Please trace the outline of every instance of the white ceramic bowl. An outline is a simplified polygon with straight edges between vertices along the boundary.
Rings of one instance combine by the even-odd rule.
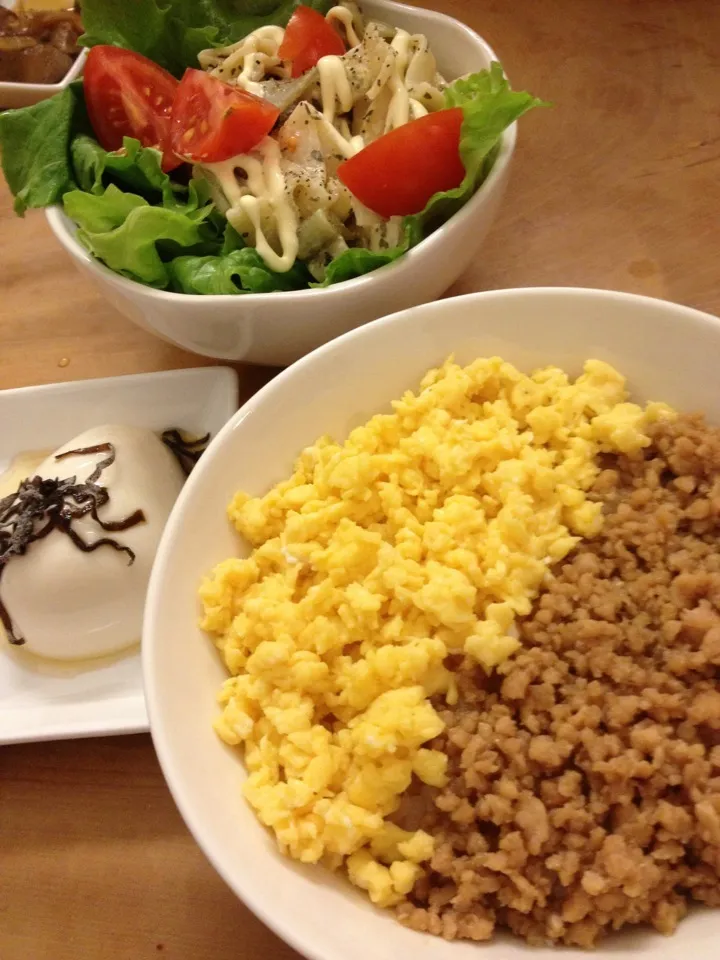
[[[55,84],[44,84],[0,82],[0,109],[26,107],[49,98],[60,92],[81,75],[87,54],[87,50],[83,49],[75,60],[69,71],[62,80]],[[0,6],[11,9],[16,6],[15,0],[0,0]],[[32,9],[32,4],[28,2],[27,7]]]
[[[119,276],[91,257],[75,238],[75,227],[59,208],[51,208],[47,215],[51,228],[81,270],[92,278],[115,308],[146,330],[195,353],[216,358],[274,365],[287,365],[326,341],[379,316],[435,299],[448,289],[469,265],[494,220],[505,188],[517,132],[514,126],[505,132],[499,153],[490,176],[467,205],[442,228],[394,264],[366,276],[330,288],[268,294],[201,296],[159,291]],[[484,40],[466,26],[445,15],[384,0],[365,0],[362,7],[368,15],[427,35],[442,72],[450,78],[487,68],[496,57]]]
[[[204,852],[237,895],[275,932],[311,960],[479,960],[585,959],[588,954],[577,950],[530,949],[519,941],[502,938],[481,947],[466,943],[449,944],[402,928],[389,913],[378,911],[347,883],[317,867],[302,867],[283,858],[240,795],[245,773],[239,752],[222,744],[210,726],[217,711],[215,696],[226,673],[210,640],[199,631],[196,592],[201,577],[219,561],[245,551],[226,518],[226,506],[237,488],[259,495],[288,474],[299,450],[327,432],[339,439],[417,383],[422,374],[453,352],[461,363],[496,353],[525,369],[553,362],[575,375],[588,357],[607,360],[627,375],[633,395],[639,399],[659,398],[685,410],[705,410],[711,420],[720,423],[720,393],[715,372],[720,348],[720,320],[690,309],[628,294],[567,288],[496,291],[425,305],[369,324],[327,344],[279,375],[242,408],[215,439],[188,482],[167,525],[149,587],[143,642],[143,663],[151,730],[164,774],[183,817]],[[685,920],[671,940],[647,930],[620,936],[593,953],[604,960],[672,960],[690,954],[694,960],[716,960],[720,913],[698,911]]]

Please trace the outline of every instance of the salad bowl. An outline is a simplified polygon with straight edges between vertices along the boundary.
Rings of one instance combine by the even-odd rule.
[[[288,292],[230,295],[196,295],[158,290],[123,277],[94,259],[76,238],[76,227],[59,206],[48,208],[47,217],[51,228],[80,270],[92,280],[117,310],[147,331],[192,352],[212,358],[284,366],[331,339],[380,316],[431,301],[442,295],[468,267],[491,227],[503,197],[516,140],[515,124],[504,131],[491,172],[473,196],[459,212],[396,262],[355,279],[325,287]],[[450,79],[486,69],[497,59],[489,45],[470,28],[451,17],[429,10],[414,8],[387,0],[367,0],[362,7],[366,14],[427,37],[441,71]]]

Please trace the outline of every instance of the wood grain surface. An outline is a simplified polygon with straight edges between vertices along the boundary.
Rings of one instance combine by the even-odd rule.
[[[718,105],[720,18],[713,0],[435,0],[426,4],[468,22],[493,45],[516,87],[526,87],[555,104],[523,120],[510,193],[483,252],[452,292],[539,284],[578,285],[620,289],[664,297],[720,314],[718,255],[720,214],[720,113]],[[296,956],[247,912],[210,868],[185,829],[164,784],[148,736],[0,747],[0,959],[5,960],[246,960],[288,960]],[[74,269],[51,235],[41,212],[28,214],[24,222],[15,219],[5,187],[0,192],[0,388],[190,366],[206,362],[148,336],[115,312]],[[242,394],[249,397],[272,371],[241,366]]]

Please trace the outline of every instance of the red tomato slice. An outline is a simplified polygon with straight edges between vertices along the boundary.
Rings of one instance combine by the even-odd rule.
[[[187,69],[179,86],[172,109],[171,142],[173,150],[179,155],[193,162],[217,162],[247,152],[257,145],[272,129],[280,113],[270,102],[221,81],[200,70]]]
[[[421,212],[435,192],[450,190],[460,185],[465,177],[465,170],[459,151],[463,112],[459,107],[433,113],[408,123],[382,136],[353,157],[341,164],[338,169],[339,178],[357,199],[371,210],[386,218],[397,215],[409,215]]]
[[[279,58],[292,62],[292,77],[299,77],[317,64],[318,60],[327,55],[343,55],[346,51],[345,43],[340,35],[319,12],[306,6],[298,6],[292,16],[286,29],[283,41],[278,52]]]
[[[139,140],[143,146],[157,148],[163,152],[162,168],[167,172],[178,166],[182,161],[175,157],[169,149],[170,113],[172,102],[179,83],[172,75],[148,59],[134,52],[110,45],[99,45],[90,49],[84,71],[84,94],[89,117],[98,140],[107,151],[120,150],[125,135]]]

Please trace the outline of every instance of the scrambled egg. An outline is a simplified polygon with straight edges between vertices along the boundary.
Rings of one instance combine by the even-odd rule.
[[[389,820],[414,777],[434,787],[445,784],[446,757],[431,746],[444,725],[428,698],[442,694],[450,704],[456,695],[447,655],[464,652],[489,671],[517,650],[514,618],[527,615],[549,569],[601,526],[600,506],[584,495],[599,473],[596,457],[602,451],[636,452],[646,445],[645,424],[667,412],[659,406],[639,407],[626,402],[625,380],[607,364],[591,360],[574,383],[558,368],[548,367],[527,376],[499,358],[479,359],[463,369],[451,360],[426,375],[416,396],[410,392],[339,444],[325,437],[301,453],[292,476],[258,499],[239,492],[228,509],[233,523],[255,548],[250,558],[223,561],[201,587],[204,629],[214,635],[231,675],[222,688],[218,733],[228,744],[244,744],[248,777],[244,793],[263,823],[273,830],[281,849],[296,859],[339,867],[380,906],[400,902],[411,890],[434,845],[427,833],[403,831]]]

